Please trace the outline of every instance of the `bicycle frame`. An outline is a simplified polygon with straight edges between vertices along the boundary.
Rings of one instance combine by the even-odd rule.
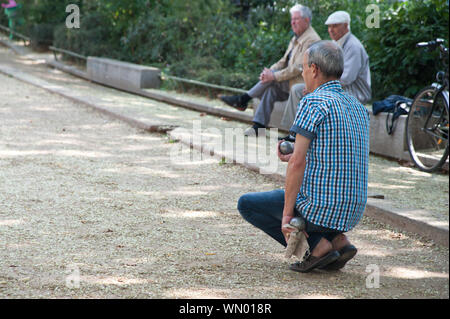
[[[437,83],[433,83],[433,85],[431,85],[436,87],[436,91],[433,97],[433,105],[431,110],[428,115],[422,130],[434,137],[440,139],[443,137],[440,135],[438,135],[433,132],[438,128],[438,125],[441,121],[444,116],[445,113],[441,113],[439,121],[432,128],[428,128],[428,125],[431,118],[436,108],[436,102],[435,104],[436,98],[441,92],[444,97],[447,107],[449,104],[449,94],[448,90],[444,90],[446,89],[446,85],[441,85]]]
[[[432,85],[436,90],[433,96],[433,103],[431,111],[428,115],[422,130],[428,134],[441,140],[442,135],[438,135],[434,133],[438,127],[442,120],[445,113],[441,114],[438,122],[432,128],[428,128],[429,121],[432,117],[434,112],[436,109],[436,98],[441,94],[442,94],[446,103],[447,109],[449,105],[449,94],[448,90],[449,86],[449,81],[448,64],[444,64],[446,69],[443,77],[439,77],[440,73],[444,73],[442,71],[437,73],[436,78],[440,83],[433,83]],[[433,45],[432,46],[439,44],[440,59],[445,61],[448,56],[448,49],[444,47],[442,43],[439,43],[437,39],[436,41],[432,41]],[[430,44],[430,42],[427,44],[418,44],[418,46],[426,46]],[[448,138],[448,131],[447,133],[447,140]]]
[[[448,157],[449,149],[449,121],[448,117],[449,111],[449,83],[448,60],[448,49],[443,45],[444,39],[437,39],[432,41],[416,43],[416,47],[427,47],[432,49],[439,48],[440,54],[440,59],[444,64],[444,70],[437,72],[436,77],[436,82],[418,92],[413,102],[412,108],[407,119],[406,133],[408,149],[412,160],[420,169],[427,172],[431,172],[442,167]],[[414,124],[410,123],[416,123],[416,130],[423,133],[417,139],[413,138],[414,134]],[[418,148],[419,152],[416,152],[416,145]],[[428,142],[426,142],[426,136],[428,136]],[[432,158],[435,162],[429,162]],[[443,152],[441,156],[437,154]],[[422,107],[422,101],[425,102]],[[415,141],[418,142],[415,146]]]

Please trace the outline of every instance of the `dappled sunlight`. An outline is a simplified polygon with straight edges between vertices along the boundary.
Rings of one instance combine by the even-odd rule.
[[[45,140],[36,142],[33,144],[37,146],[44,145],[62,144],[69,145],[74,145],[80,146],[85,144],[85,142],[82,142],[78,140],[69,139],[65,138],[62,138],[58,140]]]
[[[381,274],[384,276],[388,276],[396,278],[405,279],[414,279],[435,278],[449,278],[449,273],[444,273],[434,272],[412,268],[406,267],[392,267]]]
[[[44,64],[46,63],[45,59],[31,60],[33,59],[21,59],[21,63],[27,65],[35,65]]]
[[[80,279],[80,283],[82,286],[83,282],[90,284],[109,285],[115,285],[120,286],[136,284],[149,284],[153,283],[153,281],[149,279],[129,278],[121,276],[111,276],[107,277],[99,276],[81,276]]]
[[[195,183],[191,184],[188,184],[191,186],[185,186],[177,188],[178,189],[174,193],[183,192],[181,193],[188,192],[193,192],[192,190],[195,186],[195,188],[199,193],[199,195],[206,195],[211,192],[216,191],[218,191],[224,188],[224,187],[228,188],[228,185],[199,185],[199,183]]]
[[[198,287],[191,288],[184,288],[172,289],[164,293],[164,297],[168,298],[183,299],[220,299],[227,298],[229,294],[229,290]]]
[[[358,253],[359,255],[371,257],[381,257],[379,258],[389,257],[394,255],[394,253],[388,251],[375,248],[370,248],[372,249],[359,250]]]
[[[45,155],[46,155],[52,152],[48,151],[28,151],[10,150],[0,150],[0,156],[3,157],[13,157],[26,156]]]
[[[0,77],[13,84],[4,86],[6,105],[1,107],[1,114],[5,119],[1,130],[4,137],[0,154],[3,181],[0,186],[0,232],[4,250],[0,262],[0,268],[18,280],[4,280],[0,275],[0,290],[12,297],[57,297],[68,292],[74,297],[115,298],[300,298],[329,299],[396,296],[397,289],[407,296],[420,297],[422,287],[434,290],[428,296],[446,297],[448,288],[448,250],[442,251],[433,244],[426,246],[412,235],[399,234],[377,223],[367,222],[348,236],[358,249],[358,255],[340,272],[315,271],[306,275],[290,271],[289,264],[297,260],[284,258],[284,248],[261,231],[247,223],[236,208],[238,197],[245,192],[279,189],[282,184],[240,166],[231,164],[220,156],[210,156],[176,142],[176,135],[147,132],[84,107],[69,100],[27,85],[16,85],[12,79]],[[48,76],[42,66],[28,73],[49,88],[45,81],[55,84],[65,93],[132,118],[160,124],[168,123],[192,128],[192,119],[201,119],[203,128],[233,129],[241,135],[247,124],[223,121],[211,115],[202,116],[198,113],[65,76],[62,72],[52,70]],[[371,180],[371,186],[387,196],[402,199],[396,193],[407,193],[429,176],[402,168],[384,172],[386,164],[377,167],[383,176],[378,180]],[[267,138],[245,138],[240,135],[233,138],[233,152],[250,157],[257,144],[273,147]],[[383,289],[364,290],[367,274],[366,265],[380,265]],[[81,289],[66,290],[67,261],[75,262],[80,271]],[[214,139],[214,130],[202,130],[203,139]],[[40,287],[30,285],[34,278],[44,278]],[[278,169],[288,164],[277,161]]]
[[[208,192],[201,191],[189,190],[177,191],[179,190],[171,191],[162,190],[160,191],[141,191],[136,193],[139,195],[151,196],[154,199],[166,199],[170,197],[171,198],[177,198],[185,196],[191,196],[195,197],[199,196],[208,195]]]
[[[373,183],[369,182],[368,185],[369,188],[388,189],[412,189],[415,187],[413,186],[412,186],[389,184]],[[398,184],[398,181],[397,182]]]
[[[213,156],[209,157],[203,154],[203,159],[197,160],[176,162],[172,162],[172,165],[176,166],[180,166],[185,168],[188,169],[191,167],[196,167],[213,164],[217,164],[219,163],[219,159],[218,158]]]
[[[58,109],[54,107],[36,106],[32,108],[35,109],[33,110],[44,112],[53,112]]]
[[[181,217],[186,218],[207,218],[218,217],[221,215],[216,212],[212,211],[205,211],[185,210],[168,210],[166,211],[168,212],[164,213],[164,217],[168,217],[177,218]]]
[[[121,167],[123,168],[109,169],[104,170],[107,172],[111,172],[118,173],[116,172],[127,174],[131,172],[134,174],[149,175],[154,176],[158,176],[166,178],[171,178],[175,179],[180,177],[179,174],[173,173],[169,171],[161,169],[154,169],[147,167]]]
[[[0,220],[0,226],[14,226],[19,225],[24,223],[24,220],[22,219],[12,219],[8,220]]]
[[[300,299],[344,299],[344,297],[337,295],[333,295],[315,294],[311,294],[309,295],[297,295],[293,298]]]
[[[130,152],[135,151],[145,151],[152,150],[154,147],[150,145],[130,145],[126,146],[122,146],[121,150],[124,151]],[[120,144],[121,143],[117,144],[120,145]]]
[[[159,113],[155,113],[154,116],[157,118],[162,119],[166,119],[173,120],[181,118],[179,117],[181,116],[176,116],[172,115]]]
[[[97,158],[101,158],[110,157],[113,155],[106,153],[89,151],[69,150],[61,150],[59,151],[54,151],[51,153],[57,155],[61,156],[78,157]]]
[[[135,134],[131,135],[123,136],[122,139],[127,140],[146,141],[153,141],[158,142],[162,139],[160,137],[147,134],[143,135],[145,134],[136,135],[138,134]]]

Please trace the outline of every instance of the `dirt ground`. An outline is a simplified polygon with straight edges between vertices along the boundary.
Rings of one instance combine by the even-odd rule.
[[[449,249],[366,218],[348,235],[359,250],[358,254],[342,271],[301,274],[290,271],[281,246],[242,220],[236,208],[238,197],[246,192],[271,190],[282,185],[239,166],[223,164],[217,159],[180,165],[171,162],[169,153],[174,144],[164,135],[147,133],[101,115],[68,100],[0,74],[0,256],[0,298],[449,298]]]

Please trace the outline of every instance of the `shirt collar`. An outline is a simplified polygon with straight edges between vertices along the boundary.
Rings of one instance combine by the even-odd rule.
[[[310,31],[310,30],[312,27],[310,24],[307,29],[300,35],[298,36],[295,34],[294,33],[295,41],[299,41],[303,39]]]
[[[342,36],[339,40],[335,41],[338,45],[342,48],[347,39],[350,35],[350,31],[347,32],[347,33]]]
[[[314,93],[324,90],[339,92],[339,91],[343,91],[343,89],[341,85],[339,80],[331,80],[321,85],[314,90]]]

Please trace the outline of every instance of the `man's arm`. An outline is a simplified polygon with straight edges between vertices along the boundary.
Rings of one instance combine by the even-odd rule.
[[[274,72],[285,68],[287,64],[287,57],[293,46],[293,38],[289,41],[288,47],[284,54],[282,58],[271,66],[270,65],[270,70],[274,71]]]
[[[354,82],[358,75],[362,65],[362,58],[361,53],[357,47],[351,47],[344,51],[344,70],[340,80],[342,86],[347,86]]]
[[[303,135],[297,134],[294,147],[294,151],[289,161],[286,173],[285,188],[285,199],[282,222],[282,225],[289,223],[294,216],[294,208],[298,192],[303,181],[304,173],[306,165],[306,156],[311,140]],[[282,231],[287,241],[287,234],[290,232],[286,229],[282,227]]]
[[[297,51],[294,47],[292,57],[291,55],[290,63],[284,68],[274,72],[275,80],[279,82],[292,79],[298,76],[301,76],[302,72],[302,67],[303,57],[306,51],[310,45],[320,40],[320,38],[308,37],[303,40],[302,43],[297,44],[299,47]]]

